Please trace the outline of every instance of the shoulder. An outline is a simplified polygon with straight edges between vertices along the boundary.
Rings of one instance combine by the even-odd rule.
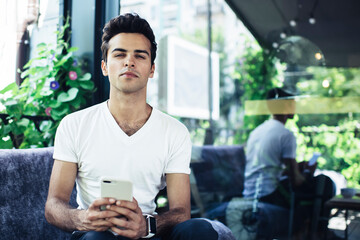
[[[85,120],[89,120],[90,117],[98,115],[100,111],[101,112],[105,104],[106,107],[106,102],[103,102],[78,111],[71,113],[63,118],[61,122],[80,122]]]
[[[186,126],[177,119],[155,108],[153,108],[153,113],[156,120],[160,122],[163,127],[166,127],[173,128],[173,130],[177,129],[181,131],[185,131],[188,132]]]

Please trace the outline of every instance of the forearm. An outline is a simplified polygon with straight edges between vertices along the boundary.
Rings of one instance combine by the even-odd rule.
[[[169,232],[176,224],[183,222],[189,219],[190,219],[190,212],[184,208],[174,208],[156,217],[157,223],[157,235],[162,236]]]
[[[302,184],[305,180],[305,178],[301,173],[299,169],[299,165],[297,163],[295,159],[292,159],[290,163],[290,177],[294,186],[298,186]]]
[[[52,198],[47,200],[45,208],[45,216],[48,222],[53,225],[57,226],[59,228],[69,232],[76,230],[80,230],[81,229],[80,222],[80,217],[79,217],[82,211],[83,210],[79,210],[72,207],[67,203],[61,200],[56,198]]]

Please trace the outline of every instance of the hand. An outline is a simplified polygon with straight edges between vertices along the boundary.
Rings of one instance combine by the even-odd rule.
[[[308,163],[307,161],[303,161],[298,163],[299,169],[300,172],[304,172],[304,170],[305,170]]]
[[[108,207],[116,202],[115,199],[107,198],[100,198],[102,199],[97,199],[91,204],[87,210],[85,210],[81,211],[79,216],[81,224],[78,229],[84,231],[105,231],[114,226],[114,224],[107,220],[114,217],[119,216],[119,214],[113,211],[107,211],[109,210],[101,211],[100,208],[101,206],[105,205]]]
[[[305,169],[306,171],[307,169],[312,177],[317,167],[317,163],[313,164],[315,165],[310,166],[308,165],[308,161],[304,161],[299,163],[299,168],[300,172],[303,172],[301,173],[305,172]]]
[[[317,163],[313,164],[315,165],[309,166],[310,165],[306,164],[306,169],[308,169],[310,171],[311,175],[312,176],[313,176],[315,171],[317,167]]]
[[[115,212],[122,217],[112,217],[107,220],[113,224],[111,230],[122,236],[132,239],[138,239],[147,235],[146,224],[145,220],[142,214],[142,212],[135,198],[134,197],[132,202],[128,201],[116,201],[116,205],[107,205],[107,209]]]

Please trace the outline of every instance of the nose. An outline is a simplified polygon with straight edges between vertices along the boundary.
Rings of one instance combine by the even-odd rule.
[[[131,55],[127,55],[129,56],[125,59],[125,64],[124,62],[125,67],[135,67],[134,57]]]

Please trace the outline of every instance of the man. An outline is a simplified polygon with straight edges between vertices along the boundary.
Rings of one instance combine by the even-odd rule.
[[[251,133],[247,142],[246,157],[245,180],[243,193],[245,198],[254,198],[262,202],[270,203],[276,205],[286,208],[291,208],[290,197],[290,191],[295,192],[295,208],[294,230],[301,229],[303,221],[311,216],[312,210],[312,205],[307,204],[307,208],[301,208],[299,203],[306,201],[313,203],[317,195],[323,196],[321,200],[322,204],[333,196],[335,191],[334,184],[331,179],[323,175],[312,177],[317,164],[310,166],[305,162],[297,163],[296,158],[296,139],[293,133],[285,127],[287,120],[293,118],[295,111],[295,103],[293,95],[280,88],[274,88],[269,91],[267,95],[267,105],[269,110],[272,114],[272,118],[266,121],[260,125]],[[319,230],[321,234],[326,230],[327,224],[323,221],[319,226]],[[330,213],[322,211],[321,215],[325,217]]]
[[[244,196],[262,198],[269,195],[274,192],[278,185],[280,179],[286,166],[289,171],[293,185],[298,186],[305,182],[305,178],[300,172],[299,167],[296,161],[296,139],[293,133],[284,127],[288,119],[292,119],[294,115],[294,100],[290,99],[293,95],[279,88],[274,88],[269,91],[267,96],[269,109],[272,114],[272,118],[266,121],[255,129],[251,134],[247,142],[247,158],[245,174]]]
[[[103,29],[102,44],[101,48],[103,56],[101,66],[103,74],[109,78],[110,86],[110,96],[108,101],[69,115],[63,119],[57,130],[54,153],[55,160],[50,181],[49,192],[45,210],[46,219],[52,224],[67,231],[74,231],[71,239],[134,239],[154,237],[165,239],[218,239],[218,234],[207,220],[190,219],[190,201],[189,166],[191,151],[191,141],[186,127],[176,120],[155,109],[146,103],[146,91],[148,78],[152,78],[155,70],[156,44],[154,34],[147,21],[134,14],[125,14],[110,20]],[[104,176],[112,176],[131,181],[134,187],[134,201],[117,201],[111,198],[100,198],[100,179]],[[155,196],[166,184],[170,210],[160,215],[155,214]],[[68,203],[76,179],[78,209],[73,209]],[[100,211],[102,205],[106,205],[106,210]],[[153,223],[156,218],[156,232]]]

